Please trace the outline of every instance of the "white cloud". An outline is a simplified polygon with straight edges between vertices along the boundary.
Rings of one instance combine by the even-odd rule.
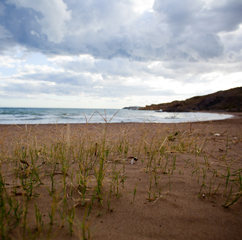
[[[153,6],[155,0],[142,0],[142,4],[140,0],[134,0],[133,3],[133,8],[135,12],[142,13],[146,11],[154,11],[152,10]]]
[[[37,35],[35,36],[39,37],[39,34],[34,31],[29,32],[33,35]]]
[[[3,56],[5,55],[1,56],[0,54],[0,67],[12,68],[17,67],[15,66],[23,61],[19,59],[18,59],[8,56]]]
[[[30,8],[42,14],[43,18],[39,19],[40,18],[36,17],[39,23],[41,24],[42,28],[42,33],[47,35],[49,41],[56,43],[60,43],[63,39],[66,33],[66,21],[69,21],[71,18],[71,11],[67,9],[67,5],[61,0],[43,0],[39,1],[27,0],[8,0],[7,3],[15,4],[18,7]]]

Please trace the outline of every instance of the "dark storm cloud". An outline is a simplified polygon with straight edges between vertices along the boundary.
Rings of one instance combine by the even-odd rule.
[[[5,29],[9,33],[7,37],[0,39],[2,48],[10,47],[16,44],[22,45],[32,50],[40,51],[46,54],[90,54],[98,58],[103,58],[110,59],[115,57],[119,57],[145,61],[150,60],[158,60],[185,59],[191,61],[195,61],[217,57],[222,55],[224,47],[217,33],[223,31],[232,31],[238,28],[242,21],[242,1],[227,1],[223,4],[217,4],[216,1],[206,8],[205,1],[197,1],[187,0],[183,1],[171,0],[156,0],[153,7],[154,12],[145,12],[141,14],[135,13],[131,8],[131,1],[109,1],[105,0],[93,1],[65,1],[65,8],[60,8],[60,21],[62,25],[56,23],[51,16],[55,12],[47,8],[45,13],[42,8],[32,3],[27,4],[20,0],[3,0],[0,5],[0,23]],[[46,29],[49,21],[52,26]],[[52,32],[54,28],[56,32]]]
[[[212,6],[213,7],[209,12],[208,10],[208,15],[206,18],[213,24],[210,24],[209,29],[211,28],[211,31],[217,32],[226,31],[228,32],[236,30],[242,22],[242,13],[241,15],[242,9],[242,1],[234,0],[229,0],[222,4],[216,3],[216,0]]]
[[[237,0],[217,1],[213,1],[209,4],[207,4],[203,1],[186,0],[182,1],[172,0],[156,0],[154,4],[154,10],[163,17],[172,29],[176,29],[173,32],[178,34],[184,32],[188,27],[193,29],[193,31],[203,33],[217,33],[223,31],[233,31],[237,29],[239,25],[242,21],[242,2]]]

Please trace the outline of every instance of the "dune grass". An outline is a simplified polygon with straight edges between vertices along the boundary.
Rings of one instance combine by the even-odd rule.
[[[81,239],[91,239],[94,219],[108,211],[115,211],[112,202],[114,198],[118,199],[125,194],[130,194],[132,200],[126,204],[135,203],[138,190],[136,181],[132,193],[125,191],[125,184],[128,177],[126,170],[130,163],[130,158],[137,157],[142,171],[149,175],[146,194],[143,196],[144,200],[155,203],[173,189],[173,175],[183,176],[189,174],[192,181],[197,181],[197,198],[205,198],[214,203],[218,200],[224,203],[220,206],[225,208],[232,207],[242,197],[242,169],[235,164],[238,160],[228,156],[229,146],[242,140],[240,132],[235,141],[228,136],[220,136],[220,141],[224,142],[223,156],[219,158],[213,156],[213,151],[207,152],[206,147],[214,137],[214,133],[206,134],[193,130],[190,125],[190,131],[180,130],[179,125],[174,125],[174,129],[167,129],[159,123],[155,131],[151,131],[145,124],[139,124],[138,138],[137,131],[128,125],[123,128],[117,126],[115,131],[109,129],[111,120],[103,116],[104,124],[89,124],[90,120],[86,119],[86,124],[80,125],[79,130],[72,133],[71,125],[54,125],[51,132],[38,132],[36,126],[15,127],[20,130],[7,142],[8,137],[3,131],[0,136],[0,143],[1,147],[0,158],[0,231],[1,239],[51,239],[57,236],[59,228],[64,229],[70,236],[74,235]]]

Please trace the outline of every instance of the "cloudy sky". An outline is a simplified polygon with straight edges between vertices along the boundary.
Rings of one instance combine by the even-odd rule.
[[[0,107],[51,107],[94,108],[118,108],[135,105],[142,106],[154,103],[159,103],[185,99],[197,95],[202,95],[235,87],[242,86],[242,0],[112,0],[0,0]]]

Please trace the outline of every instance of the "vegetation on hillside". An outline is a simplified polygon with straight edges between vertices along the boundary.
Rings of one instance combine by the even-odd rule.
[[[242,87],[238,87],[224,91],[220,91],[215,93],[203,96],[198,96],[190,98],[184,101],[175,101],[168,103],[157,104],[147,105],[143,108],[138,108],[141,110],[158,110],[162,109],[162,111],[171,112],[179,112],[202,111],[219,111],[238,112],[242,112]]]

